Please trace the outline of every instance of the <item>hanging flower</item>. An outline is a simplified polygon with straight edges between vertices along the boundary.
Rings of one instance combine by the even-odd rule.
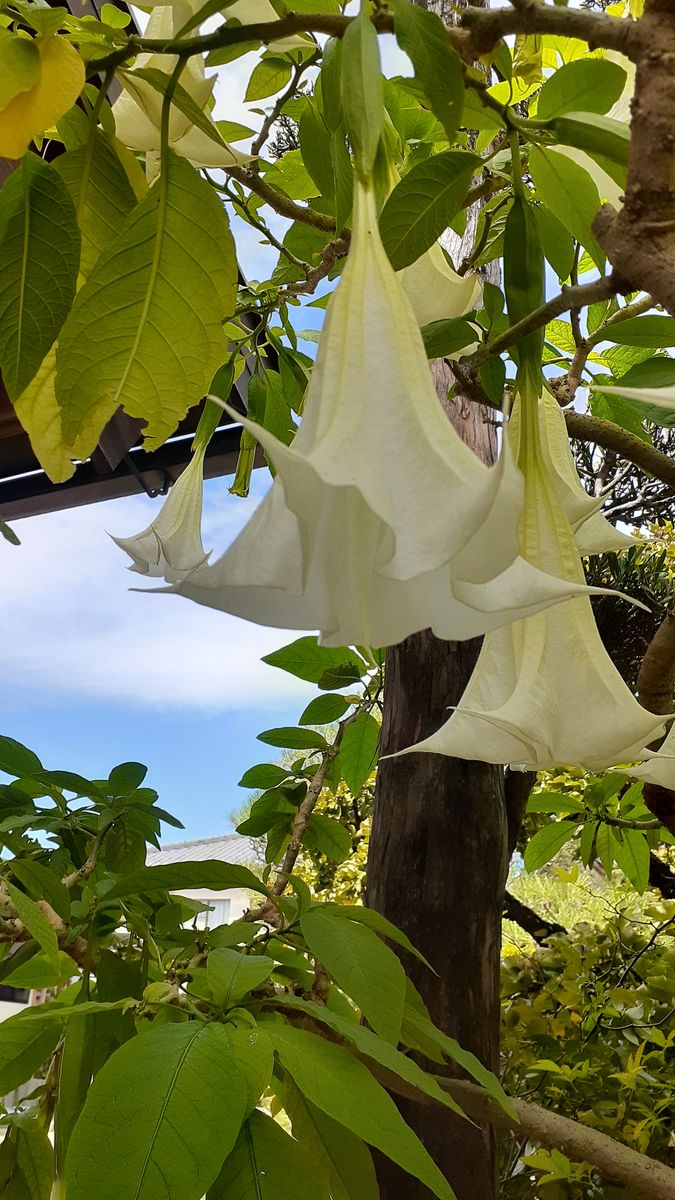
[[[672,725],[662,745],[658,751],[645,750],[642,756],[645,760],[637,765],[624,769],[626,774],[643,782],[655,785],[670,790],[675,790],[675,725]]]
[[[522,478],[506,446],[497,468],[482,464],[449,424],[435,393],[416,321],[379,238],[374,191],[357,181],[351,250],[340,284],[331,300],[299,432],[290,448],[259,426],[245,421],[272,460],[277,471],[273,487],[235,543],[216,563],[199,568],[174,588],[200,603],[240,615],[263,624],[298,629],[319,629],[327,645],[362,644],[380,646],[397,642],[416,630],[430,627],[442,638],[468,638],[576,592],[580,584],[550,578],[519,558],[519,519],[523,504]]]
[[[207,402],[195,435],[192,459],[172,487],[158,515],[149,527],[137,535],[127,538],[113,537],[113,541],[131,557],[132,563],[130,570],[173,583],[181,581],[207,562],[210,552],[205,552],[201,537],[204,456],[210,439],[222,414],[220,407],[212,402]]]
[[[398,274],[418,322],[422,327],[438,320],[461,317],[481,304],[482,286],[477,276],[470,274],[461,276],[455,272],[448,262],[440,245],[435,244],[412,264],[402,270]]]
[[[227,20],[234,19],[242,24],[263,23],[273,21],[278,21],[280,17],[269,0],[235,0],[223,11]],[[296,35],[291,36],[268,43],[268,49],[274,52],[282,52],[305,47],[312,44],[309,38]]]
[[[595,771],[642,756],[645,745],[663,732],[663,719],[645,711],[631,694],[601,644],[588,596],[579,596],[487,635],[469,684],[452,716],[435,734],[402,753],[421,751],[500,764],[521,765],[533,770],[552,769],[564,763]],[[555,470],[565,458],[561,441],[567,435],[558,422],[551,421],[547,402],[526,391],[516,403],[515,421],[519,436],[519,462],[525,475],[526,497],[522,526],[522,554],[543,570],[581,584],[584,575],[574,537],[560,494],[560,477]]]
[[[622,550],[635,543],[636,539],[617,530],[599,511],[604,501],[604,497],[592,498],[585,490],[580,481],[568,439],[563,411],[553,394],[544,387],[539,400],[539,418],[543,425],[551,469],[551,478],[555,484],[557,495],[574,534],[578,550],[582,556]],[[517,456],[519,439],[520,405],[513,414],[510,426],[512,445]]]
[[[15,160],[24,155],[32,141],[62,118],[77,100],[85,82],[84,63],[72,45],[58,34],[32,38],[0,28],[0,156]]]
[[[159,151],[161,139],[161,119],[163,96],[151,83],[132,70],[119,75],[124,89],[113,106],[117,137],[131,149],[149,152]],[[169,144],[175,152],[200,167],[225,167],[250,161],[250,156],[240,154],[221,139],[215,123],[213,127],[213,137],[193,124],[192,120],[173,103],[169,122]],[[172,40],[194,13],[189,0],[178,0],[171,6],[162,5],[153,9],[144,35],[149,38]],[[216,77],[206,78],[203,58],[197,54],[188,59],[180,77],[180,84],[210,122],[209,107]],[[139,55],[136,62],[138,68],[159,70],[168,76],[176,64],[176,55],[153,53]]]

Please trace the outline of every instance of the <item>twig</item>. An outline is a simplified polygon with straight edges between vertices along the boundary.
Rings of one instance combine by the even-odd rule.
[[[615,453],[620,457],[630,461],[647,473],[659,479],[669,487],[675,489],[675,461],[640,438],[610,421],[568,409],[564,413],[569,435],[574,438],[593,443]]]
[[[566,287],[557,295],[516,323],[500,335],[463,360],[463,366],[466,371],[472,372],[489,358],[500,354],[529,334],[540,328],[563,313],[574,308],[580,308],[600,300],[609,298],[622,289],[613,275],[598,279],[587,284]]]
[[[318,51],[307,59],[295,65],[290,82],[287,87],[277,98],[271,110],[266,117],[257,136],[251,144],[251,153],[256,159],[264,146],[271,129],[281,113],[286,102],[294,96],[304,72],[311,66],[315,64],[318,58]],[[250,168],[258,174],[259,168],[257,162]]]
[[[346,229],[340,237],[328,243],[322,251],[320,261],[316,267],[308,267],[305,282],[290,284],[279,291],[277,301],[281,302],[289,297],[304,294],[313,294],[319,282],[328,276],[336,262],[348,252],[350,243],[350,233]]]
[[[592,1163],[605,1178],[620,1183],[645,1200],[675,1200],[675,1171],[664,1164],[624,1145],[606,1134],[528,1101],[510,1098],[515,1115],[508,1114],[501,1105],[477,1085],[461,1080],[438,1076],[438,1084],[450,1093],[471,1117],[499,1128],[510,1129],[521,1135],[526,1133],[529,1140],[546,1147],[558,1148],[575,1160]]]

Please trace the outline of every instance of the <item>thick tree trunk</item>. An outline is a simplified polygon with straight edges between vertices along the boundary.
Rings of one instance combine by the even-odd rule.
[[[498,1067],[500,1014],[499,965],[502,908],[508,859],[508,829],[502,768],[434,755],[416,754],[381,763],[378,774],[367,874],[367,903],[401,927],[436,969],[436,977],[407,956],[405,967],[425,1000],[436,1023],[495,1071]],[[448,716],[448,707],[458,701],[470,677],[481,642],[443,643],[425,630],[387,652],[382,739],[382,755],[407,747],[438,729]],[[495,1139],[491,1126],[477,1127],[432,1106],[396,1101],[461,1200],[497,1200]],[[492,463],[496,455],[496,431],[476,405],[460,400],[446,401],[453,378],[443,361],[432,364],[439,399],[463,439],[485,463]],[[429,1191],[383,1159],[377,1164],[382,1200],[429,1200]],[[443,240],[456,263],[472,244],[477,212],[469,213],[463,245],[451,232]],[[417,0],[447,19],[442,0]]]

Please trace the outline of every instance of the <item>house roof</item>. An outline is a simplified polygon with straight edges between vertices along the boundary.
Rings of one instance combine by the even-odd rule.
[[[149,850],[147,857],[147,866],[167,865],[190,861],[216,860],[239,865],[250,865],[260,861],[260,847],[256,841],[236,833],[206,838],[177,842],[164,845],[158,850]]]

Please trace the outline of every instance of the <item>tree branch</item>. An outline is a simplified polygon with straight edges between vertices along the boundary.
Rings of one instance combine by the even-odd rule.
[[[639,1153],[601,1132],[528,1101],[510,1098],[515,1115],[508,1114],[496,1100],[475,1084],[439,1076],[436,1081],[457,1100],[468,1115],[482,1122],[488,1122],[499,1128],[508,1129],[545,1147],[559,1149],[575,1160],[592,1163],[606,1179],[620,1183],[645,1200],[675,1200],[675,1171],[659,1161]]]
[[[675,491],[675,461],[635,435],[609,421],[572,410],[566,410],[564,414],[569,435],[574,438],[593,443],[611,451],[633,463],[647,473],[659,479]]]
[[[578,38],[588,43],[590,49],[604,48],[616,50],[630,58],[636,56],[636,22],[598,15],[583,9],[561,7],[535,0],[521,0],[517,8],[486,10],[470,6],[462,13],[461,26],[469,31],[467,53],[476,58],[489,51],[507,34],[546,33],[566,37]]]
[[[564,287],[560,293],[510,327],[505,332],[483,346],[471,356],[467,356],[462,362],[463,369],[474,372],[486,359],[500,354],[529,334],[540,328],[563,313],[573,309],[579,309],[587,305],[610,298],[623,289],[615,276],[611,275],[586,284]]]
[[[535,942],[539,943],[556,933],[566,933],[564,926],[554,922],[548,921],[522,902],[511,893],[507,891],[504,898],[503,911],[503,917],[514,922],[533,938]]]

